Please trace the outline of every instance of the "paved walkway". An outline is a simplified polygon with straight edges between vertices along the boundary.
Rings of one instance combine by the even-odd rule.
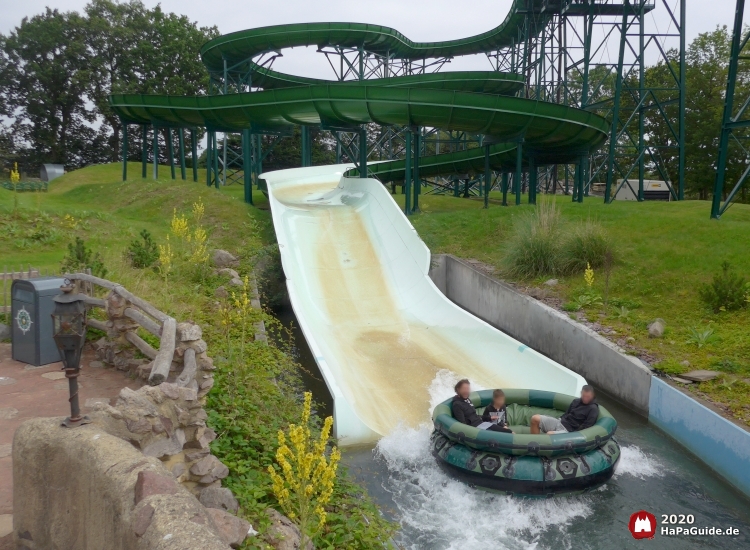
[[[11,448],[14,432],[21,423],[31,418],[69,416],[68,382],[61,370],[61,362],[39,367],[34,367],[11,359],[11,344],[0,343],[0,550],[12,550],[12,535],[13,489]],[[140,384],[128,378],[122,372],[108,368],[93,368],[89,365],[94,359],[93,352],[85,352],[82,361],[83,368],[79,380],[79,395],[81,408],[84,413],[97,401],[113,402],[121,389],[126,386],[136,389]]]

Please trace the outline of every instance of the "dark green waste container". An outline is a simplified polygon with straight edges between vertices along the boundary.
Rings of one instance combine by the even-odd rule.
[[[11,311],[12,339],[12,358],[31,365],[39,366],[60,361],[60,355],[53,338],[53,326],[52,315],[54,308],[54,297],[59,294],[65,279],[58,277],[39,277],[26,280],[15,280],[11,286],[12,307]]]

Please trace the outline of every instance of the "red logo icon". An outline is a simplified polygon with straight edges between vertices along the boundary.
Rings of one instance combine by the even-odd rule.
[[[653,539],[657,528],[656,517],[647,511],[641,510],[631,515],[628,528],[634,539]]]

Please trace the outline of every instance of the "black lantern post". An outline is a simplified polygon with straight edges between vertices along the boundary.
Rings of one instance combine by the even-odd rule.
[[[90,422],[89,417],[80,415],[78,392],[78,378],[80,371],[80,360],[86,334],[86,315],[85,296],[74,292],[75,287],[67,278],[61,289],[62,293],[54,298],[55,308],[52,314],[53,322],[53,337],[60,353],[65,374],[69,382],[71,416],[62,423],[67,427],[76,427]]]

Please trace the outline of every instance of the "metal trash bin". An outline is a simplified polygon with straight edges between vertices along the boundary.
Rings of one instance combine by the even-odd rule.
[[[12,359],[36,366],[44,365],[60,361],[60,355],[53,338],[53,326],[52,315],[54,308],[54,297],[59,294],[65,279],[60,277],[40,277],[24,280],[20,279],[13,281],[11,289]]]

